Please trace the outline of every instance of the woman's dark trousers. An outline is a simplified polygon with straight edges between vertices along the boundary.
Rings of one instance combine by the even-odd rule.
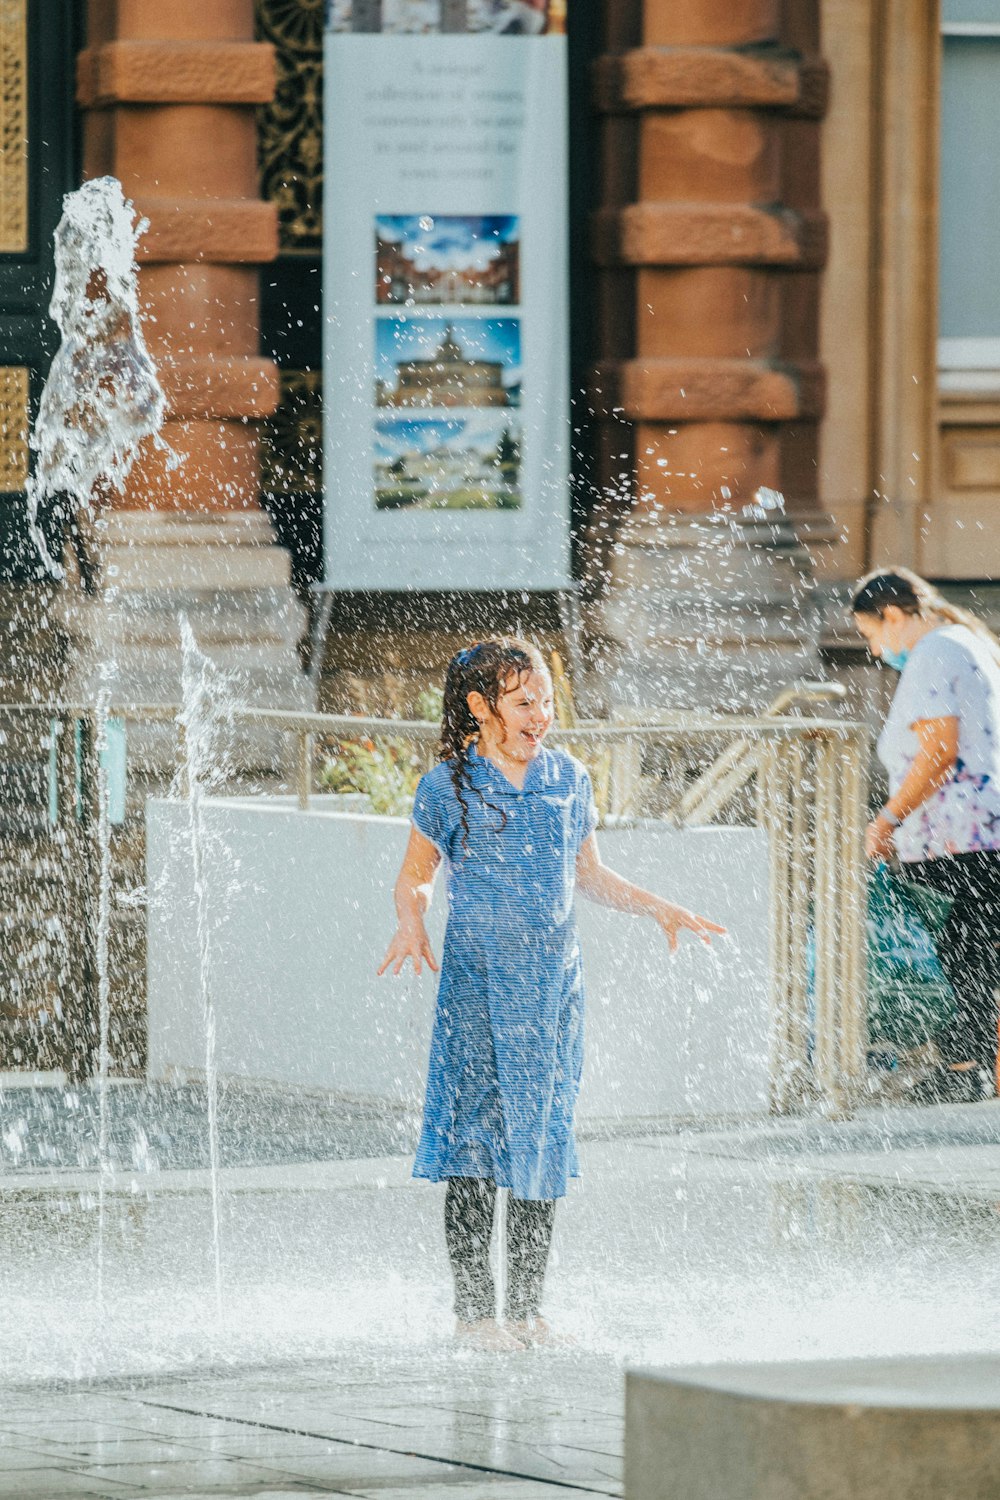
[[[988,1072],[991,1086],[996,1076],[998,1040],[998,1005],[996,992],[1000,982],[1000,851],[981,851],[903,864],[904,875],[951,898],[954,903],[944,926],[934,940],[941,965],[955,995],[957,1010],[953,1021],[936,1039],[944,1064],[975,1062]]]
[[[497,1316],[496,1291],[489,1261],[497,1192],[492,1179],[450,1178],[445,1197],[445,1237],[455,1285],[455,1314],[460,1321],[470,1323]],[[509,1196],[507,1207],[507,1277],[505,1317],[510,1321],[523,1322],[538,1315],[551,1242],[555,1209],[555,1200],[522,1200]]]

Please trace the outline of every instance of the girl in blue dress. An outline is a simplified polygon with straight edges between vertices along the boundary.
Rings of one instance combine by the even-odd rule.
[[[422,1128],[413,1175],[447,1183],[444,1231],[454,1278],[457,1332],[481,1348],[517,1349],[554,1338],[539,1309],[556,1205],[578,1170],[572,1119],[582,1070],[584,988],[573,904],[575,890],[601,904],[650,917],[664,930],[674,951],[683,928],[708,941],[725,929],[626,881],[602,864],[595,836],[596,815],[588,772],[572,755],[543,747],[553,719],[552,681],[539,651],[522,641],[485,641],[458,653],[448,666],[438,764],[420,780],[410,838],[395,890],[398,927],[379,972],[437,967],[424,924],[437,867],[446,864],[448,909]],[[509,1188],[507,1235],[507,1305],[504,1325],[499,1324],[489,1254],[497,1186]]]

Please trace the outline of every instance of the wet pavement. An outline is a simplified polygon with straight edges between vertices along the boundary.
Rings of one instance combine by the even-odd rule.
[[[222,1084],[218,1098],[219,1156],[224,1167],[367,1158],[408,1150],[415,1139],[416,1120],[402,1111],[396,1114],[321,1096],[243,1084]],[[206,1090],[196,1084],[139,1083],[113,1079],[107,1090],[108,1163],[114,1168],[149,1172],[206,1167],[209,1161]],[[56,1086],[0,1088],[0,1175],[37,1169],[92,1170],[98,1167],[100,1094],[94,1084],[75,1088]]]
[[[121,1496],[154,1495],[268,1495],[348,1493],[386,1500],[485,1500],[546,1500],[561,1493],[619,1495],[622,1439],[620,1380],[605,1370],[580,1361],[562,1369],[538,1362],[517,1372],[495,1360],[490,1367],[457,1366],[449,1372],[355,1364],[269,1376],[251,1372],[239,1379],[205,1379],[115,1393],[73,1393],[38,1401],[21,1397],[6,1405],[0,1441],[0,1494]]]
[[[104,1496],[358,1494],[375,1499],[536,1500],[570,1490],[615,1496],[621,1492],[623,1375],[627,1365],[998,1350],[996,1268],[1000,1239],[1000,1104],[866,1112],[850,1122],[790,1121],[593,1140],[582,1145],[584,1176],[560,1208],[546,1303],[550,1316],[579,1340],[574,1349],[489,1358],[454,1348],[438,1188],[411,1182],[405,1156],[385,1154],[311,1156],[301,1147],[334,1125],[310,1123],[302,1100],[283,1102],[270,1119],[304,1120],[289,1162],[275,1162],[280,1130],[246,1151],[219,1176],[221,1286],[216,1286],[209,1175],[192,1154],[175,1168],[124,1163],[101,1178],[72,1161],[0,1175],[0,1229],[5,1247],[4,1337],[0,1344],[0,1494]]]

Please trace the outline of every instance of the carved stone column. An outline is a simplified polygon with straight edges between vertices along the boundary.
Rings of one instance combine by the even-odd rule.
[[[235,672],[242,693],[270,703],[303,703],[306,697],[296,649],[304,615],[290,587],[290,565],[259,505],[258,421],[276,409],[279,379],[271,361],[258,358],[259,267],[277,255],[276,210],[258,197],[255,109],[275,91],[273,48],[254,42],[253,0],[89,0],[87,46],[78,59],[78,100],[84,112],[85,174],[112,173],[150,225],[139,246],[145,335],[169,400],[163,438],[184,461],[171,471],[160,452],[148,450],[85,543],[85,589],[74,590],[67,623],[77,642],[77,689],[89,690],[99,661],[112,655],[119,669],[116,693],[134,702],[174,700],[178,696],[179,615],[186,611],[203,648]]]
[[[809,568],[802,540],[825,533],[817,497],[817,437],[824,396],[818,346],[819,278],[825,255],[826,225],[818,200],[819,123],[825,107],[827,71],[818,56],[818,3],[790,7],[777,0],[650,0],[628,6],[607,3],[606,51],[596,69],[596,104],[602,116],[602,202],[594,227],[601,361],[594,373],[590,402],[600,425],[599,478],[606,498],[591,528],[591,634],[607,658],[611,698],[656,703],[709,702],[721,708],[762,701],[813,663],[813,624],[803,603]],[[784,492],[786,514],[746,514],[760,486]]]

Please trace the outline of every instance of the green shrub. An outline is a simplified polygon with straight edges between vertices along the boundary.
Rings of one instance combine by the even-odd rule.
[[[388,816],[406,816],[410,813],[415,792],[423,767],[423,760],[413,745],[400,739],[344,740],[328,748],[328,757],[319,770],[319,783],[325,790],[333,792],[359,792],[368,796],[373,813]]]

